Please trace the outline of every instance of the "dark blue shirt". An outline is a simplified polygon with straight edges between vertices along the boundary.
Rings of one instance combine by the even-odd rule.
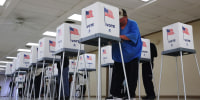
[[[125,64],[126,63],[127,63],[136,58],[140,59],[142,48],[142,43],[139,29],[137,23],[135,21],[128,19],[127,24],[124,29],[120,29],[120,35],[124,35],[130,39],[131,40],[122,40],[123,42],[121,43],[123,56]],[[118,43],[114,43],[113,45],[112,43],[112,59],[116,62],[122,62],[121,59],[120,51],[119,46],[119,44]]]

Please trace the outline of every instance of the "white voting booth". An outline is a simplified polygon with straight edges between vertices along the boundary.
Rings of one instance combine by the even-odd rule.
[[[38,51],[38,46],[33,46],[31,47],[30,60],[30,64],[32,64],[37,63]]]
[[[12,73],[13,67],[13,63],[7,63],[6,66],[5,75],[11,75]]]
[[[17,55],[16,69],[16,70],[23,69],[28,69],[29,65],[30,57],[30,53],[26,52],[19,52]]]
[[[12,74],[16,71],[17,58],[14,58],[13,61]]]
[[[101,48],[101,66],[106,66],[113,65],[114,61],[112,59],[112,46],[108,45],[110,46],[105,46]]]
[[[141,59],[142,60],[149,59],[150,61],[151,57],[150,46],[150,40],[148,39],[141,38],[143,45],[142,46]]]
[[[25,75],[19,74],[16,78],[15,82],[25,82]]]
[[[57,64],[55,63],[53,67],[51,66],[46,67],[46,76],[50,77],[52,75],[53,76],[57,76],[58,74]],[[53,68],[54,66],[54,70]]]
[[[96,70],[96,66],[95,68],[96,64],[96,55],[94,54],[84,54],[79,56],[79,60],[78,69],[82,71],[88,70],[88,71],[92,70]]]
[[[184,100],[186,100],[186,91],[184,75],[183,59],[183,55],[185,55],[194,54],[194,55],[196,62],[198,71],[200,77],[200,71],[196,55],[196,52],[194,48],[193,37],[193,33],[192,26],[190,25],[185,24],[179,22],[163,27],[163,37],[164,51],[162,51],[161,65],[160,74],[159,84],[158,95],[158,100],[159,100],[160,96],[161,79],[162,75],[163,61],[163,55],[171,56],[176,57],[176,63],[177,83],[177,87],[179,87],[178,76],[178,66],[177,59],[179,55],[180,57],[180,58],[182,74],[183,87],[184,93]],[[178,90],[178,100],[179,98],[179,88]]]
[[[71,24],[65,23],[64,23],[62,24],[61,25],[57,27],[56,43],[56,51],[60,51],[64,48],[70,49],[74,49],[78,50],[80,48],[80,44],[78,42],[80,38],[80,32],[81,34],[80,25]],[[81,50],[84,50],[84,46],[82,43],[81,48]]]
[[[77,60],[70,59],[69,62],[69,73],[72,73],[73,74],[76,69],[77,68],[75,68],[77,64]]]
[[[99,2],[97,2],[87,7],[82,9],[82,15],[81,32],[81,38],[87,37],[95,34],[100,33],[111,36],[118,37],[119,37],[119,9],[116,7],[106,4]]]
[[[170,50],[178,48],[181,48],[194,49],[193,36],[192,26],[187,24],[183,24],[183,23],[178,22],[164,27],[163,28],[163,39],[164,47],[164,51]]]

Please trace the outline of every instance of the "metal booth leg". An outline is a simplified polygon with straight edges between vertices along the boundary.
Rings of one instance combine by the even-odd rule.
[[[84,60],[85,64],[84,62],[85,66],[85,69],[83,73],[84,73],[84,76],[86,74],[87,85],[88,93],[88,100],[90,100],[90,91],[89,87],[88,76],[86,68],[86,63],[85,58],[84,56]],[[83,75],[83,79],[84,81],[84,77]],[[81,98],[81,100],[82,100],[82,99]]]
[[[35,82],[34,84],[35,80],[35,75],[37,71],[38,64],[36,62],[36,66],[35,71],[33,75],[33,80],[31,92],[30,97],[31,99],[33,88],[34,90],[34,95],[35,95],[35,91],[34,86]],[[34,100],[35,100],[35,96],[34,96]]]
[[[183,64],[182,51],[180,51],[181,61],[182,72],[183,84],[184,92],[184,96],[185,100],[186,100],[186,91],[185,84],[184,73]]]
[[[157,92],[156,83],[154,75],[153,70],[152,62],[150,60],[150,64],[152,75],[153,82],[155,93],[156,97],[157,95],[156,94]]]
[[[178,69],[177,56],[176,58],[176,68],[177,80],[177,88],[178,100],[179,100],[180,95],[179,90],[179,82],[178,73]]]
[[[121,57],[123,68],[125,78],[126,86],[127,90],[128,98],[130,100],[130,95],[129,88],[127,80],[126,72],[124,62],[122,51],[121,44],[119,41],[119,45]]]
[[[161,63],[160,76],[159,82],[158,95],[158,99],[157,100],[161,99],[160,98],[160,92],[161,82],[162,74],[163,62],[163,55],[161,55]]]
[[[44,76],[44,72],[45,60],[43,60],[43,64],[42,73],[40,86],[39,96],[39,100],[41,100],[41,95],[42,87]]]
[[[29,92],[31,80],[32,78],[31,79],[32,75],[32,71],[33,67],[31,67],[31,71],[29,79],[28,87],[26,96],[27,96],[28,99],[29,97]]]
[[[100,66],[101,62],[101,39],[99,36],[98,41],[98,93],[97,91],[98,95],[98,100],[101,100],[101,64]]]
[[[200,76],[200,71],[198,62],[196,54],[194,54],[196,63],[197,65],[198,72],[199,74],[199,78]]]

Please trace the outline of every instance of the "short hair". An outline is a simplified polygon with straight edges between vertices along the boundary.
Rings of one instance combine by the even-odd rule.
[[[122,8],[119,10],[119,15],[123,16],[127,16],[126,10]]]

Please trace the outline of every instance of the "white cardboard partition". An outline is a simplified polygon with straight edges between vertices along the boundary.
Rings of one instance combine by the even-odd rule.
[[[30,64],[35,63],[37,63],[38,50],[38,46],[33,46],[31,47],[30,60]]]
[[[19,52],[17,55],[16,69],[16,70],[20,68],[28,68],[30,60],[30,53],[26,52]]]
[[[14,70],[13,67],[13,63],[7,63],[6,66],[5,75],[9,75],[12,74],[12,70]]]
[[[141,60],[142,58],[145,59],[151,59],[150,45],[150,40],[148,39],[141,38],[141,39],[143,43],[141,56]]]
[[[13,61],[12,74],[16,71],[17,58],[14,58]]]
[[[74,73],[76,65],[77,65],[77,60],[70,59],[69,62],[69,73]]]
[[[82,9],[82,15],[81,32],[81,38],[87,37],[98,33],[102,33],[110,36],[119,37],[119,9],[116,7],[106,4],[99,2],[97,2],[87,7]]]
[[[80,48],[80,44],[78,42],[80,38],[81,31],[80,29],[80,25],[71,24],[65,23],[61,24],[61,25],[57,27],[56,43],[56,51],[57,51],[63,48],[74,49],[75,49],[79,50]],[[81,48],[81,50],[84,50],[84,46],[82,43]]]
[[[163,27],[163,39],[164,47],[164,51],[178,48],[181,48],[194,49],[193,36],[192,26],[190,25],[185,24],[179,22]]]
[[[112,59],[112,46],[109,45],[109,46],[102,47],[101,50],[101,65],[107,65],[115,63],[114,62]]]
[[[78,69],[80,70],[84,70],[86,68],[88,70],[95,70],[96,69],[95,65],[96,67],[96,55],[94,54],[82,54],[84,55],[80,55],[79,58],[79,63],[78,67],[79,65]]]
[[[56,42],[55,40],[57,39],[50,37],[45,37],[39,40],[38,55],[38,59],[49,58],[53,58],[54,57],[53,54],[55,52]]]
[[[52,67],[53,66],[50,66],[46,67],[46,76],[49,76],[50,78],[51,74],[53,76],[57,76],[58,74],[57,64],[55,62],[54,66]],[[54,75],[53,72],[53,67],[54,67]]]

